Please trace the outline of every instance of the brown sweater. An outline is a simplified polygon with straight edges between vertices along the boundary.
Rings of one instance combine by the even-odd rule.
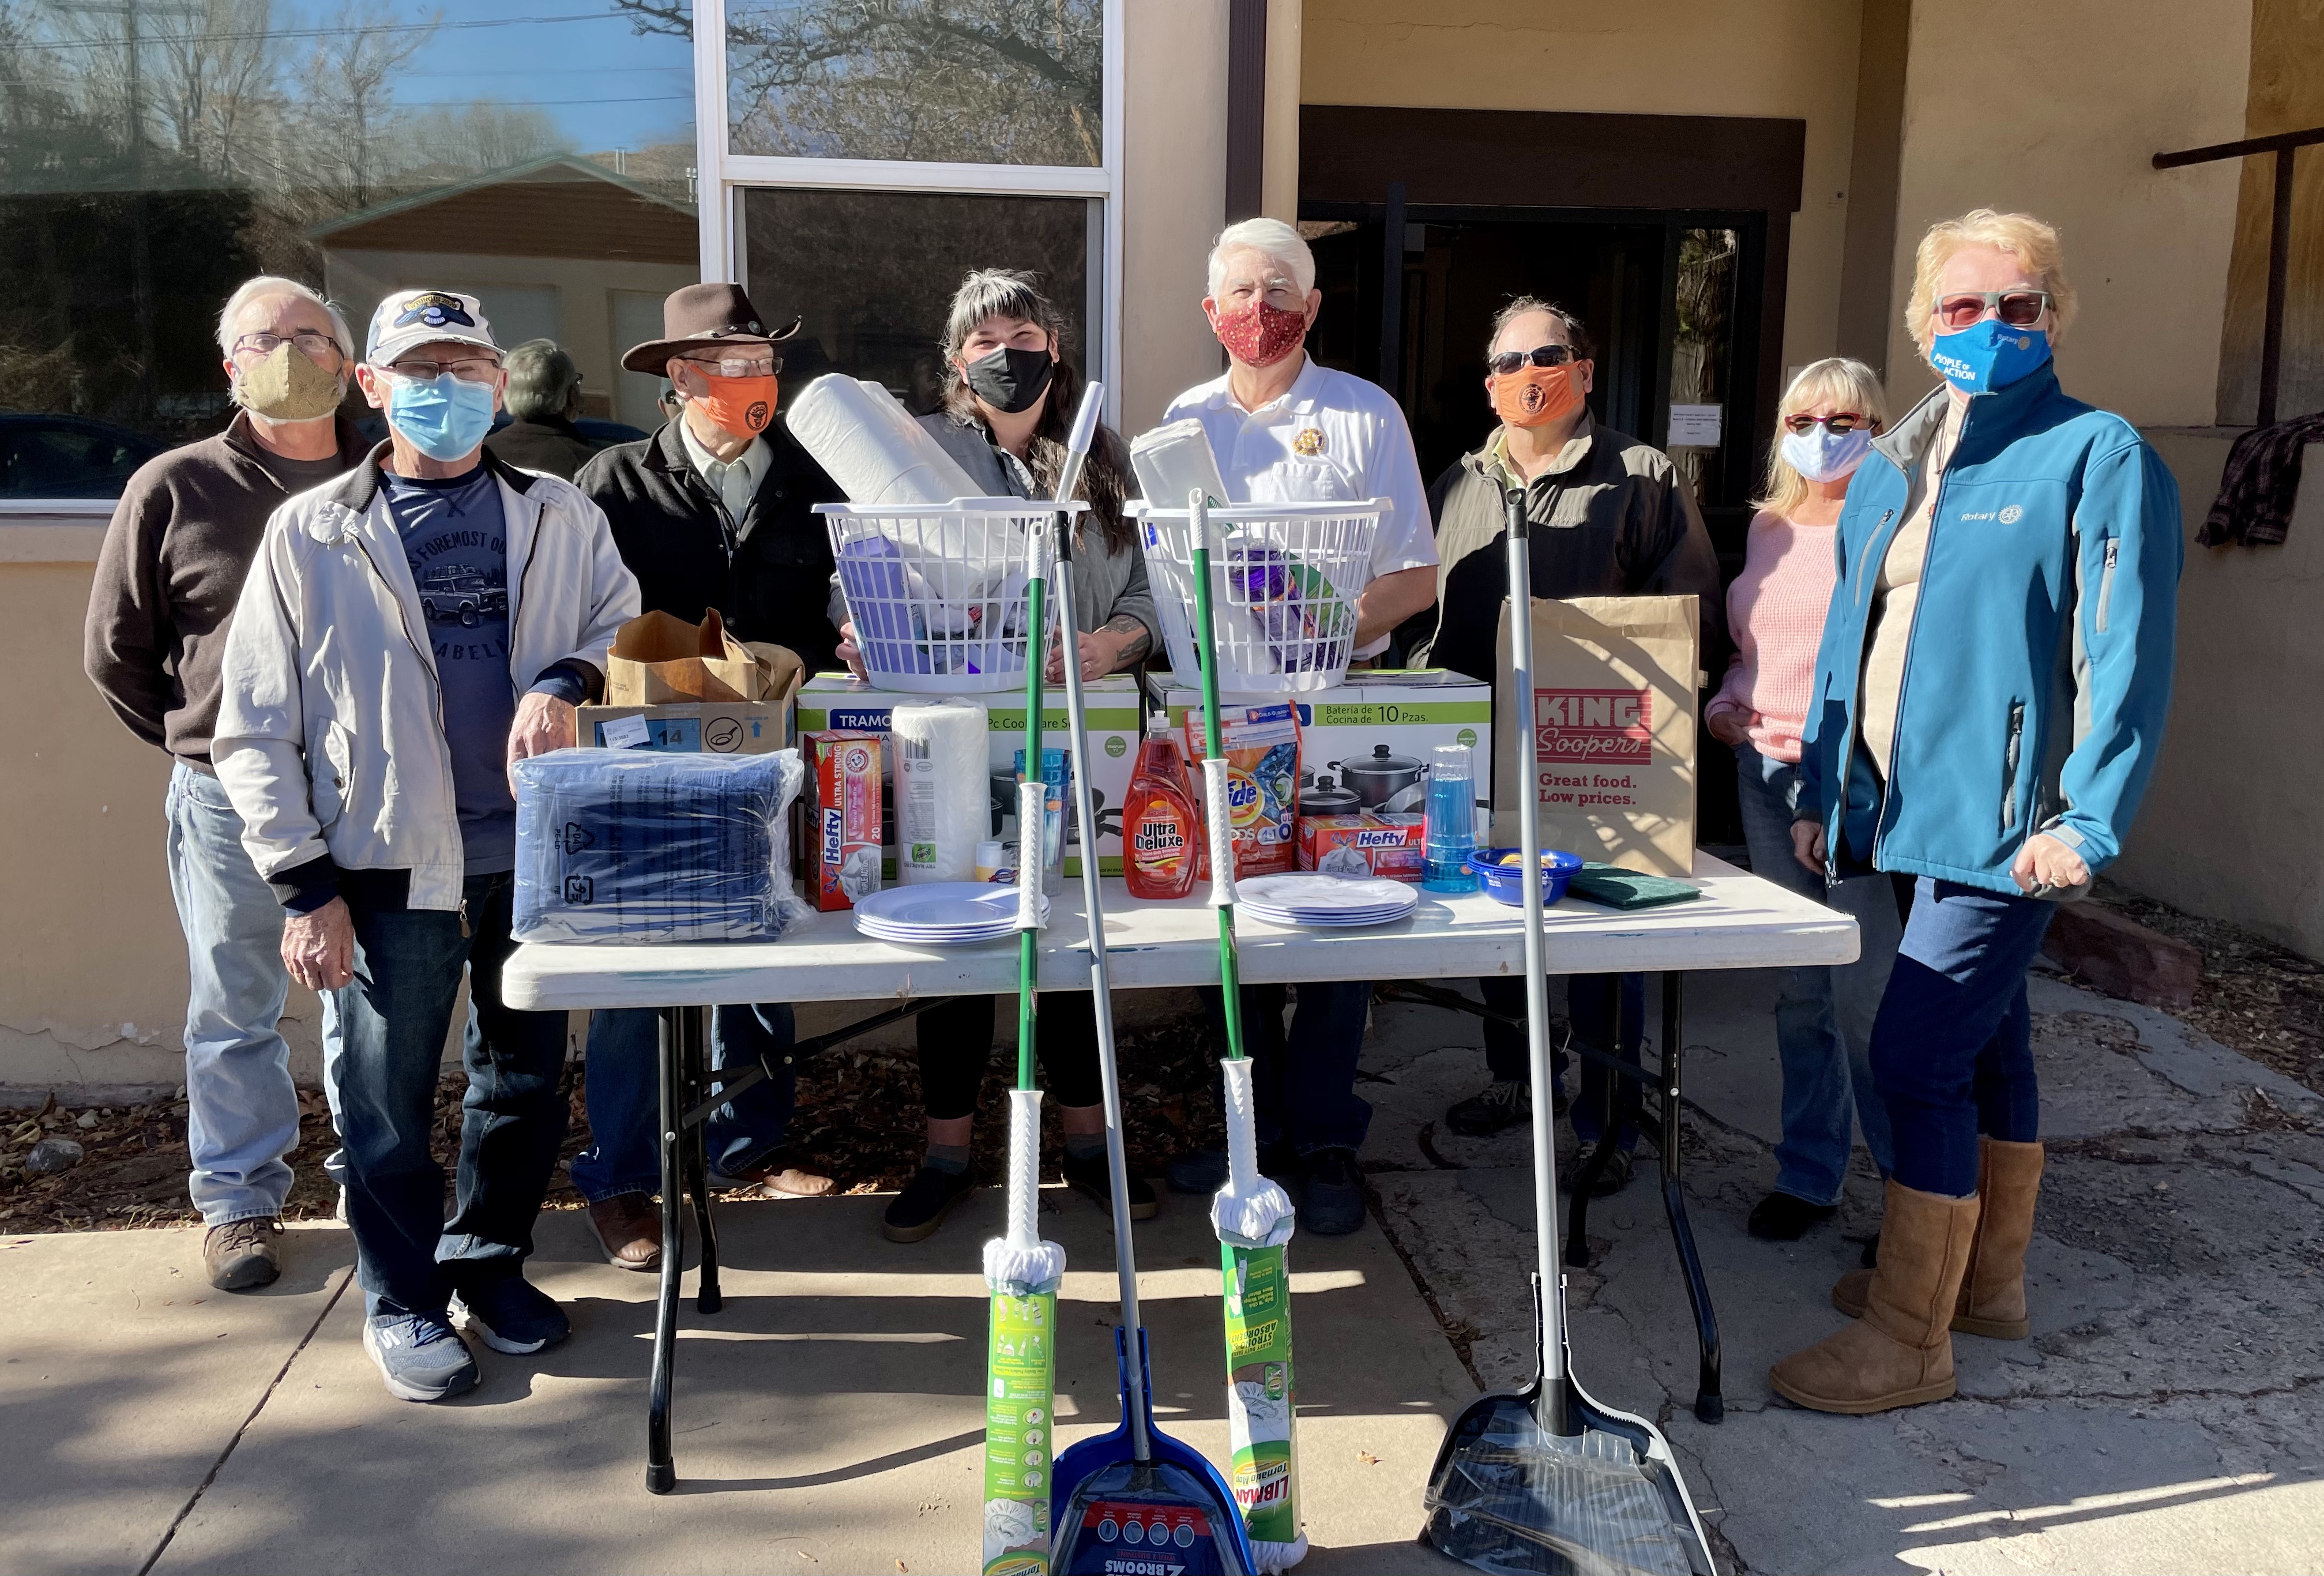
[[[219,668],[230,618],[270,514],[290,495],[253,435],[248,415],[238,411],[226,432],[166,452],[132,475],[111,520],[97,563],[85,628],[84,669],[124,723],[140,737],[206,772],[218,705]],[[366,448],[343,412],[337,420],[341,471],[351,467]]]

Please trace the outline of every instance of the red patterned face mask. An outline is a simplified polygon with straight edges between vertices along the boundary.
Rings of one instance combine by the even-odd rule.
[[[1216,336],[1235,360],[1255,367],[1271,366],[1302,345],[1308,326],[1306,313],[1277,308],[1260,300],[1250,307],[1223,314],[1213,309],[1211,319]]]

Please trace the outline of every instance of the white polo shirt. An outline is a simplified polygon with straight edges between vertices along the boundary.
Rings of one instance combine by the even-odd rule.
[[[1384,498],[1392,505],[1382,513],[1370,559],[1370,577],[1437,564],[1438,557],[1425,487],[1404,413],[1386,392],[1370,382],[1323,366],[1310,356],[1286,393],[1253,412],[1237,404],[1225,375],[1184,392],[1165,410],[1165,422],[1192,418],[1201,420],[1231,501],[1239,502],[1316,502]],[[1386,648],[1386,637],[1356,654],[1368,657]]]

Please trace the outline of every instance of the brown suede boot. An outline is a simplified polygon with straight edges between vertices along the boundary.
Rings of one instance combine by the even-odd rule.
[[[1970,1259],[1950,1327],[1955,1332],[1997,1339],[2024,1340],[2031,1333],[2024,1286],[2024,1267],[2045,1157],[2042,1144],[2004,1141],[1987,1138],[1981,1140],[1979,1199],[1981,1209]],[[1860,1269],[1845,1273],[1833,1286],[1831,1300],[1837,1310],[1861,1318],[1873,1272]]]
[[[1872,1273],[1865,1315],[1831,1338],[1781,1360],[1769,1372],[1775,1391],[1805,1408],[1860,1415],[1946,1398],[1956,1392],[1949,1323],[1967,1267],[1980,1206],[1977,1196],[1955,1199],[1910,1189],[1892,1180],[1887,1185],[1878,1266]]]

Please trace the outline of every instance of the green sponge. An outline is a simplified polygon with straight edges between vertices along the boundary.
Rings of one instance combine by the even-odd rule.
[[[1702,895],[1698,888],[1678,880],[1643,874],[1601,862],[1589,862],[1569,880],[1569,894],[1618,910],[1641,909],[1698,899]]]

